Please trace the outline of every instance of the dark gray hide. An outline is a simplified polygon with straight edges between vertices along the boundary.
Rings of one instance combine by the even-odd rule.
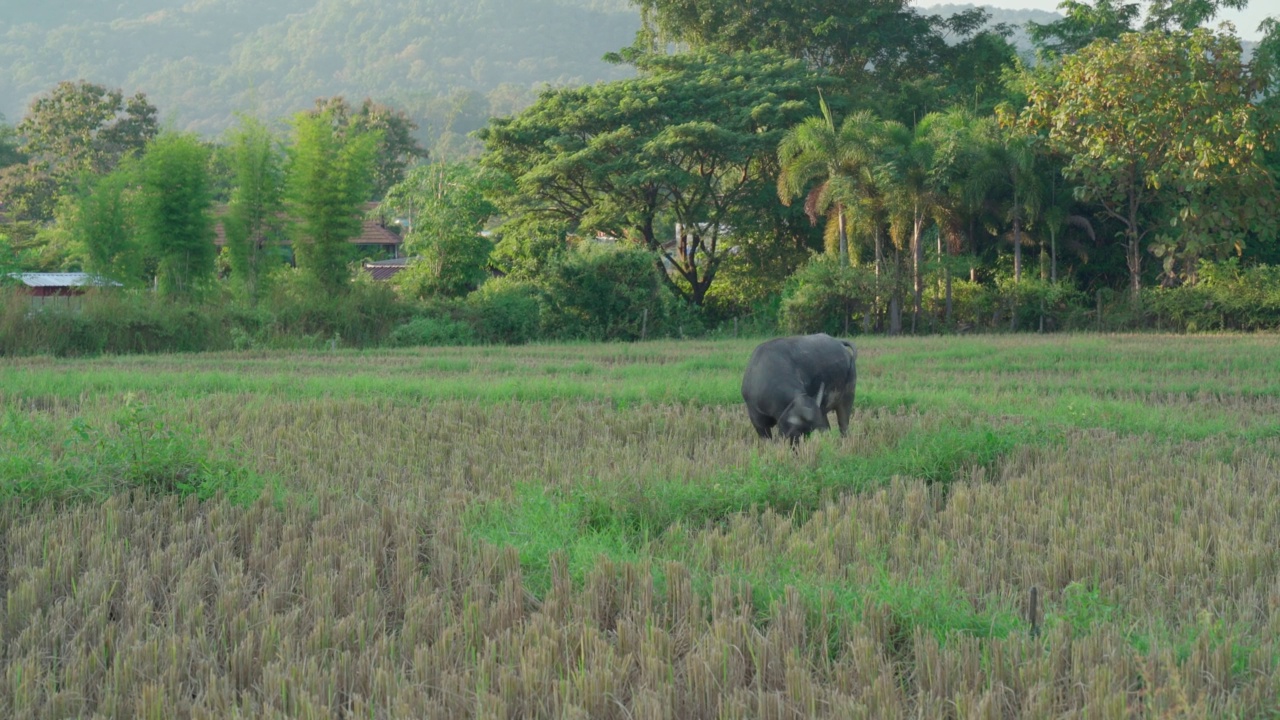
[[[771,438],[775,424],[782,436],[793,442],[816,429],[830,429],[827,414],[835,409],[842,436],[847,434],[856,388],[856,350],[853,343],[822,334],[771,339],[757,346],[752,354],[742,382],[742,393],[750,419],[760,437]]]

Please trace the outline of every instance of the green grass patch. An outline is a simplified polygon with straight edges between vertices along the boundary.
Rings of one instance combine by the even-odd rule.
[[[129,399],[106,424],[93,425],[76,416],[63,424],[37,414],[8,408],[0,418],[0,501],[35,502],[99,501],[114,493],[135,489],[157,494],[193,495],[203,500],[222,494],[233,503],[249,504],[258,499],[270,486],[279,500],[280,483],[245,468],[214,452],[207,441],[187,429],[159,420],[154,407]]]

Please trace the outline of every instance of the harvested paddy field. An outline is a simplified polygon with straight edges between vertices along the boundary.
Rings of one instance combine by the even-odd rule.
[[[859,339],[858,394],[849,436],[817,434],[797,449],[756,440],[738,391],[753,340],[297,353],[260,352],[86,359],[4,358],[0,381],[0,717],[745,718],[1280,717],[1280,338],[1273,336],[1083,336]]]

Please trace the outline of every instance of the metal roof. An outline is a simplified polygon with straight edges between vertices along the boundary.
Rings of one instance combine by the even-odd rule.
[[[96,286],[107,285],[120,285],[120,283],[86,273],[80,272],[72,273],[11,273],[10,276],[18,279],[25,285],[29,287],[76,287],[88,285]]]

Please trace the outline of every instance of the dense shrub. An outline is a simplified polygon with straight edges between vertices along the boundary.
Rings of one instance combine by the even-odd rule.
[[[292,269],[284,269],[271,282],[272,290],[265,303],[275,317],[265,339],[268,344],[279,344],[283,338],[310,338],[318,342],[334,341],[339,345],[354,347],[369,347],[378,345],[385,341],[393,329],[409,316],[409,306],[399,301],[391,287],[360,274],[349,285],[346,294],[334,295],[325,291],[309,277]]]
[[[533,283],[505,278],[495,278],[487,282],[468,297],[467,302],[474,312],[476,335],[484,342],[498,344],[522,344],[537,339],[540,330],[542,309],[541,293]]]
[[[1280,330],[1280,266],[1260,265],[1243,269],[1235,258],[1219,263],[1202,261],[1199,267],[1199,280],[1198,284],[1169,288],[1151,288],[1143,290],[1141,307],[1142,319],[1147,326],[1159,329],[1191,332],[1217,330]]]
[[[475,343],[475,333],[472,325],[466,321],[453,319],[447,316],[439,317],[416,317],[395,328],[388,337],[387,344],[396,347],[456,345],[466,345]]]
[[[779,325],[786,333],[804,333],[825,332],[832,335],[847,335],[856,328],[861,318],[871,311],[875,301],[876,281],[873,267],[842,266],[838,261],[828,256],[819,256],[798,271],[784,294],[780,308]]]
[[[225,349],[231,342],[227,329],[228,315],[224,307],[211,303],[177,303],[160,299],[145,291],[92,291],[81,297],[35,300],[18,291],[9,291],[0,314],[0,354],[9,355],[45,353],[61,356],[76,356],[110,353],[178,352]]]
[[[1002,277],[996,283],[995,298],[987,303],[1001,309],[998,317],[993,312],[992,329],[1054,331],[1087,325],[1087,298],[1069,282],[1060,281],[1055,283],[1026,276],[1016,284],[1010,277]],[[1008,323],[1007,329],[999,327],[1002,320]]]
[[[669,293],[658,273],[656,256],[635,246],[584,243],[551,264],[543,286],[547,298],[542,324],[544,335],[553,338],[604,340],[635,340],[669,330],[666,314],[671,307],[666,297]]]

